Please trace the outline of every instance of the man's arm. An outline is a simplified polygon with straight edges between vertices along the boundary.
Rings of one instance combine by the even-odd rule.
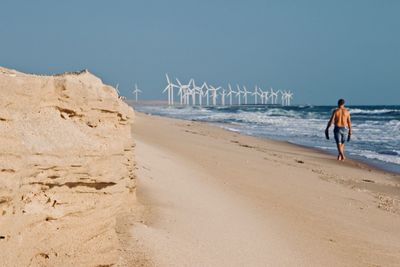
[[[330,119],[325,130],[325,136],[328,141],[329,139],[329,128],[331,125],[333,121],[335,115],[335,111],[333,111]]]
[[[327,126],[325,131],[329,131],[328,130],[332,124],[335,114],[335,111],[333,111],[329,121],[328,122]]]
[[[352,128],[350,114],[349,112],[347,119],[347,123],[349,131],[348,134],[351,135],[352,133]]]

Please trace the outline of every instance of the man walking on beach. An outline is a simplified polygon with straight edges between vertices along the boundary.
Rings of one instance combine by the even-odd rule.
[[[352,132],[351,127],[350,112],[344,107],[344,103],[345,103],[344,99],[338,99],[338,107],[333,111],[330,119],[327,125],[325,132],[326,138],[329,139],[329,129],[333,122],[334,124],[334,137],[337,145],[338,153],[339,153],[337,159],[341,161],[345,161],[344,150],[344,146],[346,134],[348,134],[347,138],[349,142]]]

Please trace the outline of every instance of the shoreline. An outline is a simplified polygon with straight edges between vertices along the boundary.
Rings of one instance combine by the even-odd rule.
[[[162,105],[155,103],[145,103],[135,104],[131,102],[139,111],[146,113],[187,120],[202,121],[217,125],[221,124],[223,128],[265,138],[284,141],[289,140],[293,143],[323,150],[327,153],[331,153],[335,154],[336,148],[333,140],[326,140],[319,126],[326,123],[320,120],[317,122],[311,122],[311,128],[299,131],[298,127],[298,123],[303,123],[307,116],[316,117],[323,120],[332,106],[312,106],[304,109],[298,106],[289,107],[289,109],[284,108],[276,110],[272,106],[252,105],[248,105],[243,107],[235,106],[228,106],[219,108],[207,107],[194,107],[186,114],[185,110],[178,106],[169,111]],[[391,112],[397,112],[400,106],[376,106],[370,110],[369,106],[350,106],[349,108],[354,110],[354,118],[360,125],[360,133],[355,130],[355,138],[347,146],[347,155],[354,159],[383,170],[393,173],[400,174],[400,164],[398,161],[398,151],[395,146],[398,140],[395,136],[391,135],[381,127],[376,126],[372,126],[372,134],[365,135],[369,131],[366,127],[365,115],[372,114],[374,123],[376,118],[374,114],[383,114],[385,125],[391,129],[395,127],[391,120],[397,120]],[[280,125],[287,125],[279,121],[285,120],[287,114],[291,126],[282,128]],[[384,140],[393,140],[393,142],[385,141],[381,144],[367,141],[370,140],[379,140],[380,137]],[[270,132],[270,129],[274,129],[277,122],[276,128],[280,129],[278,133]],[[383,135],[379,136],[375,134],[377,130],[383,131]],[[198,110],[205,108],[207,112],[204,113]],[[300,120],[295,119],[292,121],[292,115]],[[237,119],[235,115],[239,111]],[[210,118],[204,117],[210,114]],[[366,133],[361,134],[365,129]],[[243,114],[239,113],[243,110]],[[260,111],[262,114],[258,115]],[[274,115],[276,112],[278,116]]]
[[[286,145],[308,150],[314,153],[318,153],[325,156],[328,156],[335,160],[338,164],[342,164],[353,168],[371,172],[371,171],[376,172],[382,175],[386,175],[390,177],[395,183],[400,183],[400,173],[388,170],[375,165],[362,159],[356,159],[351,157],[353,156],[348,156],[344,162],[338,162],[336,159],[335,152],[331,153],[327,151],[320,148],[294,143],[287,141],[274,139],[267,137],[252,135],[236,131],[231,130],[224,127],[223,124],[217,123],[213,123],[205,121],[193,120],[189,120],[158,115],[154,115],[149,113],[140,112],[135,109],[135,114],[141,114],[147,116],[157,117],[161,119],[167,119],[179,121],[184,122],[190,122],[199,123],[207,126],[216,127],[224,131],[232,133],[257,139],[261,141],[272,142],[279,144]]]
[[[400,221],[399,177],[352,160],[342,163],[323,152],[285,142],[244,135],[226,130],[208,123],[174,119],[137,112],[132,134],[136,143],[135,156],[137,163],[137,200],[143,207],[143,219],[133,226],[133,235],[142,255],[147,256],[142,260],[152,266],[219,266],[223,265],[238,266],[245,264],[253,266],[277,265],[302,266],[367,266],[374,265],[395,266],[400,259],[398,255],[400,235],[396,229]]]
[[[264,140],[280,142],[313,150],[316,152],[322,153],[327,155],[336,156],[335,152],[328,151],[321,148],[304,145],[284,140],[275,139],[265,136],[260,136],[248,134],[239,131],[235,131],[228,128],[226,124],[220,123],[215,123],[206,121],[176,118],[148,113],[143,112],[135,110],[136,113],[141,113],[146,115],[157,116],[161,118],[168,118],[178,120],[204,123],[209,125],[218,127],[227,131],[231,132]],[[354,155],[349,155],[347,151],[346,162],[353,162],[352,164],[358,165],[366,169],[373,169],[388,174],[395,175],[400,175],[400,171],[395,171],[392,166],[395,163],[385,162],[373,163],[373,159],[363,158],[362,156]],[[135,107],[132,103],[128,102],[133,108]],[[332,141],[332,147],[335,148],[335,145]],[[389,166],[385,168],[385,164]],[[398,181],[400,182],[400,177]]]
[[[259,136],[248,134],[238,131],[234,131],[224,127],[224,124],[216,123],[212,123],[205,121],[190,120],[186,120],[182,119],[182,120],[187,121],[193,121],[205,123],[214,126],[219,127],[225,130],[243,135],[262,139],[263,140],[274,141],[292,145],[309,149],[313,150],[316,152],[321,153],[326,155],[330,155],[335,157],[337,152],[333,152],[325,150],[321,148],[304,145],[284,140],[275,139],[265,136]],[[377,171],[381,171],[384,173],[396,175],[400,175],[400,171],[398,172],[394,171],[389,168],[384,168],[383,165],[388,164],[393,164],[391,163],[375,163],[370,159],[360,157],[362,156],[347,155],[345,162],[353,162],[353,164],[357,164],[363,168],[368,169],[373,169]],[[166,116],[150,115],[155,116],[171,118]],[[335,144],[333,142],[331,147],[335,148]],[[177,119],[176,117],[171,119]],[[344,152],[347,154],[349,152]],[[146,114],[149,115],[151,114]]]
[[[386,169],[378,164],[368,161],[368,159],[365,159],[360,156],[356,156],[356,158],[355,159],[353,155],[348,155],[346,158],[345,162],[353,162],[351,163],[358,166],[355,168],[360,168],[368,170],[369,169],[373,169],[376,171],[381,172],[384,174],[392,175],[395,176],[399,176],[400,172],[393,171],[389,169]],[[276,140],[277,141],[286,142],[292,145],[298,146],[313,150],[317,152],[335,157],[336,156],[336,152],[332,152],[324,150],[320,148],[312,147],[304,145],[294,143],[286,141]],[[400,182],[400,176],[399,178],[398,182]],[[265,139],[269,140],[267,137]],[[335,145],[334,143],[333,146]]]

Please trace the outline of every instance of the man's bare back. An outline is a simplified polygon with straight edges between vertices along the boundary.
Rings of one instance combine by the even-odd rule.
[[[351,123],[350,122],[350,113],[346,108],[342,107],[338,107],[333,113],[332,115],[333,119],[333,122],[336,127],[349,127]]]

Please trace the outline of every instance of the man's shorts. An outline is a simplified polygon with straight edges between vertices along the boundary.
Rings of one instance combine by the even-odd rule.
[[[347,135],[347,131],[348,131],[346,127],[336,127],[335,125],[334,132],[334,136],[336,143],[340,144],[344,144]]]

